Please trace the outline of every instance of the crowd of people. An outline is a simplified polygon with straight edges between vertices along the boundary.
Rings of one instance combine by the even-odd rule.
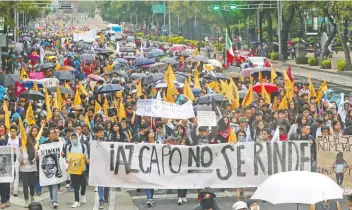
[[[154,69],[150,64],[154,64],[156,59],[162,62],[165,55],[150,57],[146,50],[140,50],[133,56],[126,56],[113,49],[117,45],[107,46],[103,37],[91,44],[74,43],[69,37],[38,37],[34,35],[29,39],[22,36],[23,49],[19,52],[11,52],[3,77],[15,79],[0,80],[1,87],[0,134],[0,145],[12,145],[15,152],[15,178],[12,193],[16,197],[19,180],[22,181],[25,207],[35,200],[35,194],[41,195],[42,188],[39,183],[39,175],[38,152],[42,144],[48,144],[62,141],[63,147],[62,157],[66,157],[70,153],[82,154],[86,164],[81,174],[71,174],[65,185],[74,192],[74,208],[86,203],[85,193],[89,174],[89,162],[90,142],[101,141],[182,145],[192,146],[196,145],[245,142],[289,141],[302,140],[310,141],[312,146],[312,171],[315,171],[315,140],[318,136],[331,135],[339,136],[352,134],[352,111],[350,107],[349,96],[341,93],[339,97],[324,84],[317,90],[312,89],[311,80],[301,84],[295,81],[289,73],[284,75],[284,79],[271,75],[266,78],[220,78],[201,61],[189,59],[185,61],[182,54],[174,58],[178,63],[165,63],[164,67]],[[224,95],[221,99],[214,97],[207,104],[210,110],[217,112],[218,126],[209,128],[197,125],[197,117],[186,120],[144,117],[136,114],[138,99],[153,98],[179,104],[183,104],[190,100],[194,103],[196,113],[198,99],[209,95]],[[213,199],[216,194],[206,189],[199,193],[199,205],[193,209],[219,209]],[[57,85],[49,88],[38,80],[25,80],[38,72],[43,72],[46,79],[69,72],[70,78],[59,77]],[[269,83],[269,80],[280,89],[277,93],[272,93],[269,97],[263,92],[255,94],[252,87],[255,81]],[[0,183],[1,209],[10,207],[10,183]],[[109,201],[109,187],[97,187],[99,198],[99,208],[103,209]],[[48,188],[53,208],[58,208],[58,193],[61,185],[53,185]],[[177,205],[187,202],[187,189],[179,189]],[[243,202],[236,202],[233,209],[255,209],[256,203],[247,205]],[[147,207],[154,206],[153,189],[146,189]],[[88,51],[91,51],[91,59],[85,60],[80,56]],[[168,85],[157,89],[155,84],[161,80]],[[50,58],[44,53],[49,50],[55,53],[54,58]],[[291,93],[287,91],[288,79],[293,84]],[[238,189],[236,199],[241,200],[242,193]],[[183,83],[181,88],[172,83]],[[150,61],[142,65],[138,65],[142,61]],[[158,78],[156,71],[164,75]],[[244,97],[239,95],[241,91],[246,93]],[[112,52],[99,54],[103,50]],[[184,91],[189,86],[192,91]],[[174,76],[178,72],[183,76]],[[47,67],[43,64],[52,64]]]

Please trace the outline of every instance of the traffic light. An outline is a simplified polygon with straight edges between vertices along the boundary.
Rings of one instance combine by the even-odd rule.
[[[228,4],[230,5],[225,5],[224,8],[225,11],[236,11],[237,9],[237,5],[235,4]]]
[[[208,11],[220,11],[221,9],[222,8],[218,5],[209,5],[208,7]]]

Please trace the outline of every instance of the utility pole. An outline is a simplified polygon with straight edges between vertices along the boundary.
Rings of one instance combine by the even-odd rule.
[[[164,33],[164,32],[166,24],[166,0],[164,0],[164,22],[162,32],[163,35]]]
[[[13,34],[14,40],[12,41],[16,42],[17,38],[17,11],[15,8],[14,13],[14,20],[15,24]]]
[[[279,52],[279,57],[281,61],[282,59],[282,47],[281,38],[282,22],[282,9],[281,2],[282,1],[278,0],[278,5],[277,3],[278,10],[277,8],[278,12],[278,36]]]
[[[169,18],[168,22],[169,28],[169,37],[171,37],[171,1],[169,1]]]
[[[257,34],[257,38],[258,42],[262,41],[260,39],[260,30],[259,32],[260,28],[260,13],[258,8],[256,12],[257,20],[257,30],[258,28]]]

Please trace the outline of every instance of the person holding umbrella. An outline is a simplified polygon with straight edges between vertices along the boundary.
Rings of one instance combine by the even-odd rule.
[[[333,210],[341,210],[341,206],[339,202],[340,201],[334,200],[326,200],[322,201],[318,203],[314,204],[310,206],[309,210],[328,210],[326,209]]]

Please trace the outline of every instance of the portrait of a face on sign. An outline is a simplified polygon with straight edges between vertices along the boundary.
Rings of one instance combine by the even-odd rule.
[[[53,154],[49,154],[45,156],[44,155],[43,160],[41,166],[42,170],[44,174],[47,178],[50,178],[54,176],[59,178],[62,177],[62,172],[58,163],[57,157]]]
[[[7,183],[12,182],[14,176],[13,159],[13,150],[11,146],[3,146],[5,147],[0,147],[0,183]]]

